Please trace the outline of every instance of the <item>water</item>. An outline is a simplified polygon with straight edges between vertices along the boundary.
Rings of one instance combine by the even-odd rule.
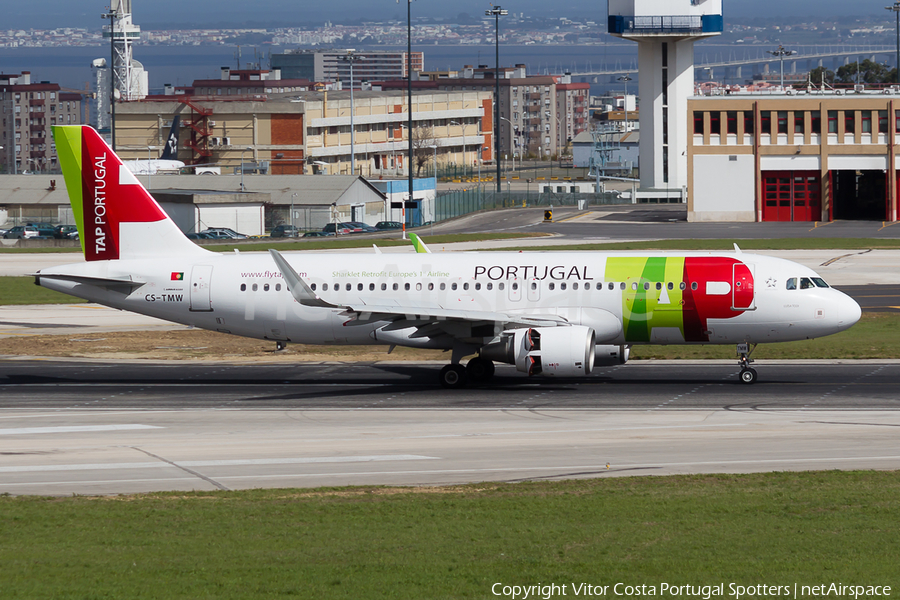
[[[612,40],[608,44],[583,46],[577,45],[520,45],[500,47],[501,65],[526,64],[528,74],[560,74],[566,71],[577,72],[607,69],[630,69],[637,73],[637,44]],[[161,91],[164,84],[189,85],[196,79],[219,79],[222,66],[236,67],[235,46],[147,46],[135,45],[134,56],[148,70],[151,90]],[[0,48],[0,73],[19,73],[24,70],[32,71],[32,81],[50,81],[72,89],[83,89],[86,82],[90,81],[90,63],[97,58],[110,58],[109,46],[57,48]],[[495,49],[494,45],[462,46],[415,45],[413,50],[424,51],[426,70],[460,70],[465,65],[495,65]],[[698,44],[696,48],[697,63],[708,60],[759,55],[760,50],[754,47],[718,46],[711,44]],[[259,57],[263,68],[267,67],[267,54],[284,51],[282,47],[266,46],[260,50],[266,55]],[[592,85],[592,93],[597,93],[615,83],[608,79]],[[253,60],[253,49],[243,48],[243,64]],[[369,49],[402,49],[395,47],[378,46]]]

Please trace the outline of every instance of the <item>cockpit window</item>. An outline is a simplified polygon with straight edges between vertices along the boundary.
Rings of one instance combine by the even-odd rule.
[[[830,287],[828,285],[822,278],[818,277],[813,277],[812,280],[815,283],[816,287],[822,288],[826,288]]]
[[[800,288],[803,289],[807,289],[814,288],[815,286],[811,280],[808,278],[804,277],[800,279]]]
[[[789,290],[793,290],[797,289],[797,278],[788,278],[786,281],[786,289]]]

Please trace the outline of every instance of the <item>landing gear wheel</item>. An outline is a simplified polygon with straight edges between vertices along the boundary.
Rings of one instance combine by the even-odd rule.
[[[758,375],[755,369],[752,368],[748,368],[741,371],[739,375],[740,381],[745,384],[752,384],[756,382]]]
[[[495,369],[494,365],[492,361],[481,357],[476,357],[469,361],[466,366],[466,372],[468,377],[472,382],[479,383],[485,382],[489,380],[493,377]]]
[[[467,380],[466,368],[458,364],[451,364],[445,366],[440,372],[439,378],[442,387],[450,389],[459,389],[465,387]]]

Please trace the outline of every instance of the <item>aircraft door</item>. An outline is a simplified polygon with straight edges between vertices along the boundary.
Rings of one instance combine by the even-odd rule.
[[[214,267],[207,265],[201,265],[192,267],[191,276],[190,299],[190,311],[197,312],[212,312],[211,299],[211,274]]]
[[[754,265],[737,262],[733,264],[732,306],[732,310],[755,310],[754,271]]]

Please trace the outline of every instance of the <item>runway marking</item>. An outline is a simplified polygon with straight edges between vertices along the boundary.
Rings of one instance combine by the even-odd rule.
[[[520,473],[558,471],[562,472],[592,470],[599,474],[606,473],[615,474],[615,470],[606,472],[604,460],[596,464],[586,465],[567,465],[538,467],[482,468],[439,470],[386,471],[328,473],[304,473],[281,475],[240,475],[217,477],[221,480],[257,480],[287,478],[302,479],[320,477],[352,477],[375,476],[420,475],[454,475],[492,473]],[[885,456],[827,457],[774,459],[726,460],[710,461],[659,463],[619,463],[618,468],[637,469],[650,469],[741,465],[782,465],[788,463],[826,463],[864,461],[900,460],[900,455],[887,455]],[[0,485],[0,487],[23,487],[32,486],[121,484],[136,483],[184,482],[187,478],[158,478],[154,479],[125,479],[81,481],[20,482]],[[559,477],[565,477],[566,473],[561,473]]]
[[[121,425],[76,426],[45,427],[15,428],[0,429],[0,436],[9,435],[44,434],[69,433],[90,432],[117,431],[156,429],[163,429],[164,427],[136,424],[123,424]]]
[[[289,458],[255,459],[181,461],[163,462],[107,463],[90,463],[59,465],[40,465],[0,467],[0,473],[17,473],[40,472],[127,469],[155,469],[173,467],[206,467],[283,465],[348,463],[429,460],[440,460],[439,457],[416,455],[373,455],[369,456],[352,456]]]

